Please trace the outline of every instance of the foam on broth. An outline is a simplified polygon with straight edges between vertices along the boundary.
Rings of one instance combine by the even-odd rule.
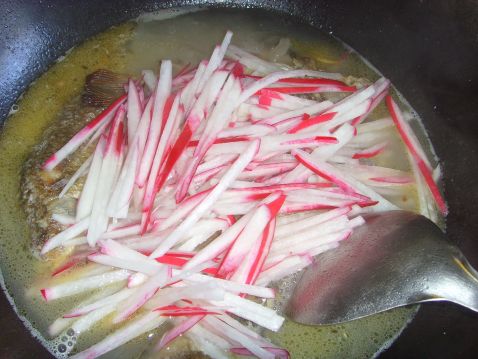
[[[286,20],[263,12],[231,10],[208,10],[183,15],[175,18],[164,19],[180,13],[173,11],[159,13],[160,21],[156,15],[143,16],[138,23],[131,22],[112,28],[77,47],[33,84],[18,104],[18,109],[6,122],[0,137],[0,202],[0,262],[6,289],[14,301],[19,314],[43,337],[42,341],[54,355],[60,356],[59,345],[68,345],[77,338],[61,338],[56,341],[48,341],[47,328],[49,324],[83,298],[82,296],[45,303],[40,295],[38,280],[51,271],[52,263],[39,260],[32,255],[29,245],[30,239],[24,213],[20,204],[20,180],[21,168],[33,145],[37,143],[44,129],[55,120],[65,104],[81,92],[85,76],[100,67],[136,75],[142,69],[150,68],[156,70],[161,59],[168,58],[179,64],[196,63],[209,55],[215,43],[219,42],[228,28],[234,32],[233,43],[266,57],[281,37],[290,37],[296,50],[316,59],[323,70],[343,73],[375,80],[380,75],[356,53],[352,52],[342,61],[333,64],[349,48],[334,38],[311,28],[290,23]],[[401,308],[343,325],[316,328],[303,326],[286,321],[281,332],[266,334],[278,344],[288,348],[293,358],[372,357],[392,341],[413,317],[417,308]],[[112,358],[126,358],[149,355],[145,348],[151,341],[152,333],[106,355]],[[393,142],[395,157],[379,156],[376,163],[380,165],[393,163],[396,169],[409,170],[409,164],[402,144],[395,135]],[[107,320],[78,339],[77,349],[81,350],[94,343],[111,329]],[[416,210],[415,194],[411,192],[407,197],[398,199],[399,205]],[[294,278],[281,283],[281,291],[285,293],[294,285]],[[385,109],[381,108],[374,113],[376,118],[386,115]]]

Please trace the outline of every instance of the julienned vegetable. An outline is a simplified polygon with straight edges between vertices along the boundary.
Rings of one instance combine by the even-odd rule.
[[[145,71],[141,80],[130,79],[125,86],[126,92],[47,160],[43,168],[49,172],[75,151],[84,151],[96,140],[96,149],[72,177],[60,195],[64,195],[79,177],[87,176],[77,204],[76,218],[55,214],[54,219],[66,229],[47,241],[42,249],[43,254],[61,247],[73,248],[69,259],[54,271],[53,276],[65,276],[75,272],[74,279],[40,290],[46,301],[73,295],[114,283],[122,283],[118,291],[105,291],[81,303],[51,325],[50,333],[57,336],[71,328],[79,335],[107,316],[113,315],[113,323],[124,323],[120,329],[74,357],[79,359],[96,357],[168,322],[175,324],[159,341],[157,348],[163,348],[180,335],[188,336],[204,353],[212,357],[226,357],[228,351],[237,355],[253,355],[263,358],[288,357],[287,351],[277,347],[234,318],[238,317],[273,331],[279,330],[284,320],[278,313],[254,299],[274,299],[274,290],[266,286],[309,265],[315,255],[334,248],[364,222],[359,213],[399,208],[384,197],[401,194],[415,180],[406,172],[372,165],[368,160],[388,150],[388,140],[381,130],[395,124],[411,156],[416,179],[426,184],[439,209],[446,215],[446,206],[433,177],[433,169],[396,103],[388,94],[390,83],[383,77],[371,85],[358,88],[346,84],[342,75],[308,70],[285,70],[230,44],[232,33],[228,32],[209,60],[204,60],[196,67],[187,67],[173,77],[172,62],[162,61],[158,81],[153,73]],[[320,92],[344,92],[343,99],[335,103],[294,96]],[[364,123],[368,116],[385,97],[392,117]]]

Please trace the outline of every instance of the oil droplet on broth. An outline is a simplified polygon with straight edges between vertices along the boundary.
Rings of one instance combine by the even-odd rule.
[[[59,300],[46,304],[40,297],[36,281],[49,270],[51,264],[32,258],[29,248],[29,234],[24,215],[19,199],[19,188],[21,168],[33,145],[37,143],[44,129],[55,120],[62,107],[81,92],[84,77],[98,68],[104,68],[137,75],[141,69],[158,69],[159,60],[169,58],[178,64],[197,63],[199,59],[208,57],[215,43],[221,40],[226,30],[232,30],[235,34],[232,42],[255,53],[266,55],[282,36],[293,39],[293,51],[309,51],[323,70],[340,72],[374,80],[380,75],[358,55],[332,37],[318,31],[263,12],[231,10],[211,10],[188,14],[172,19],[125,24],[111,29],[87,41],[76,48],[35,82],[25,94],[5,125],[0,138],[0,199],[4,205],[0,206],[0,242],[3,249],[0,254],[3,276],[18,309],[46,338],[48,325],[77,303],[81,298]],[[287,321],[279,333],[266,333],[271,339],[289,349],[293,358],[370,357],[393,340],[413,317],[416,308],[402,308],[339,326],[318,328],[303,326]],[[77,349],[82,349],[92,344],[111,330],[108,318],[92,331],[82,334],[78,339]],[[131,357],[150,343],[147,334],[107,356],[112,358]],[[60,357],[62,351],[66,353],[77,338],[70,335],[66,341],[42,341],[50,350]],[[380,156],[381,165],[393,161],[396,168],[408,170],[408,161]],[[399,153],[403,153],[403,146],[396,136],[392,135],[392,145]],[[387,116],[384,106],[375,113],[374,119]],[[409,205],[413,208],[416,204],[414,192],[409,194]],[[282,285],[289,290],[293,287],[293,281]]]

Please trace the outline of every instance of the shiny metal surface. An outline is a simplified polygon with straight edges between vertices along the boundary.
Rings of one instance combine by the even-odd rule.
[[[393,211],[366,216],[366,224],[356,230],[351,238],[342,243],[337,249],[318,256],[316,262],[303,273],[289,301],[286,313],[292,320],[308,325],[342,323],[405,305],[434,301],[449,301],[478,312],[478,273],[473,269],[459,249],[447,239],[442,231],[432,222],[423,216],[403,211]]]

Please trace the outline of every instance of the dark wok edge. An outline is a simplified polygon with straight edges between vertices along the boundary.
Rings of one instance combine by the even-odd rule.
[[[478,232],[478,190],[475,179],[478,175],[478,127],[475,122],[478,112],[478,65],[478,7],[475,1],[457,0],[413,1],[370,1],[366,3],[341,0],[297,1],[248,0],[222,2],[220,6],[258,7],[291,15],[298,20],[330,31],[360,52],[389,78],[422,116],[436,150],[444,165],[446,194],[449,203],[448,236],[458,244],[474,266],[478,268],[478,243],[474,237]],[[5,0],[0,3],[0,121],[3,122],[11,106],[34,79],[47,70],[50,64],[67,50],[88,37],[109,27],[135,17],[143,12],[184,5],[212,5],[214,1],[181,0],[165,1],[136,1],[118,0],[110,4],[99,1],[80,1],[46,0],[42,2]],[[451,305],[435,303],[423,306],[415,319],[396,342],[380,357],[387,358],[405,357],[414,358],[476,357],[478,342],[474,338],[478,330],[478,316]],[[2,294],[0,298],[0,316],[4,325],[0,339],[0,357],[31,358],[48,357],[48,353],[27,333]]]

